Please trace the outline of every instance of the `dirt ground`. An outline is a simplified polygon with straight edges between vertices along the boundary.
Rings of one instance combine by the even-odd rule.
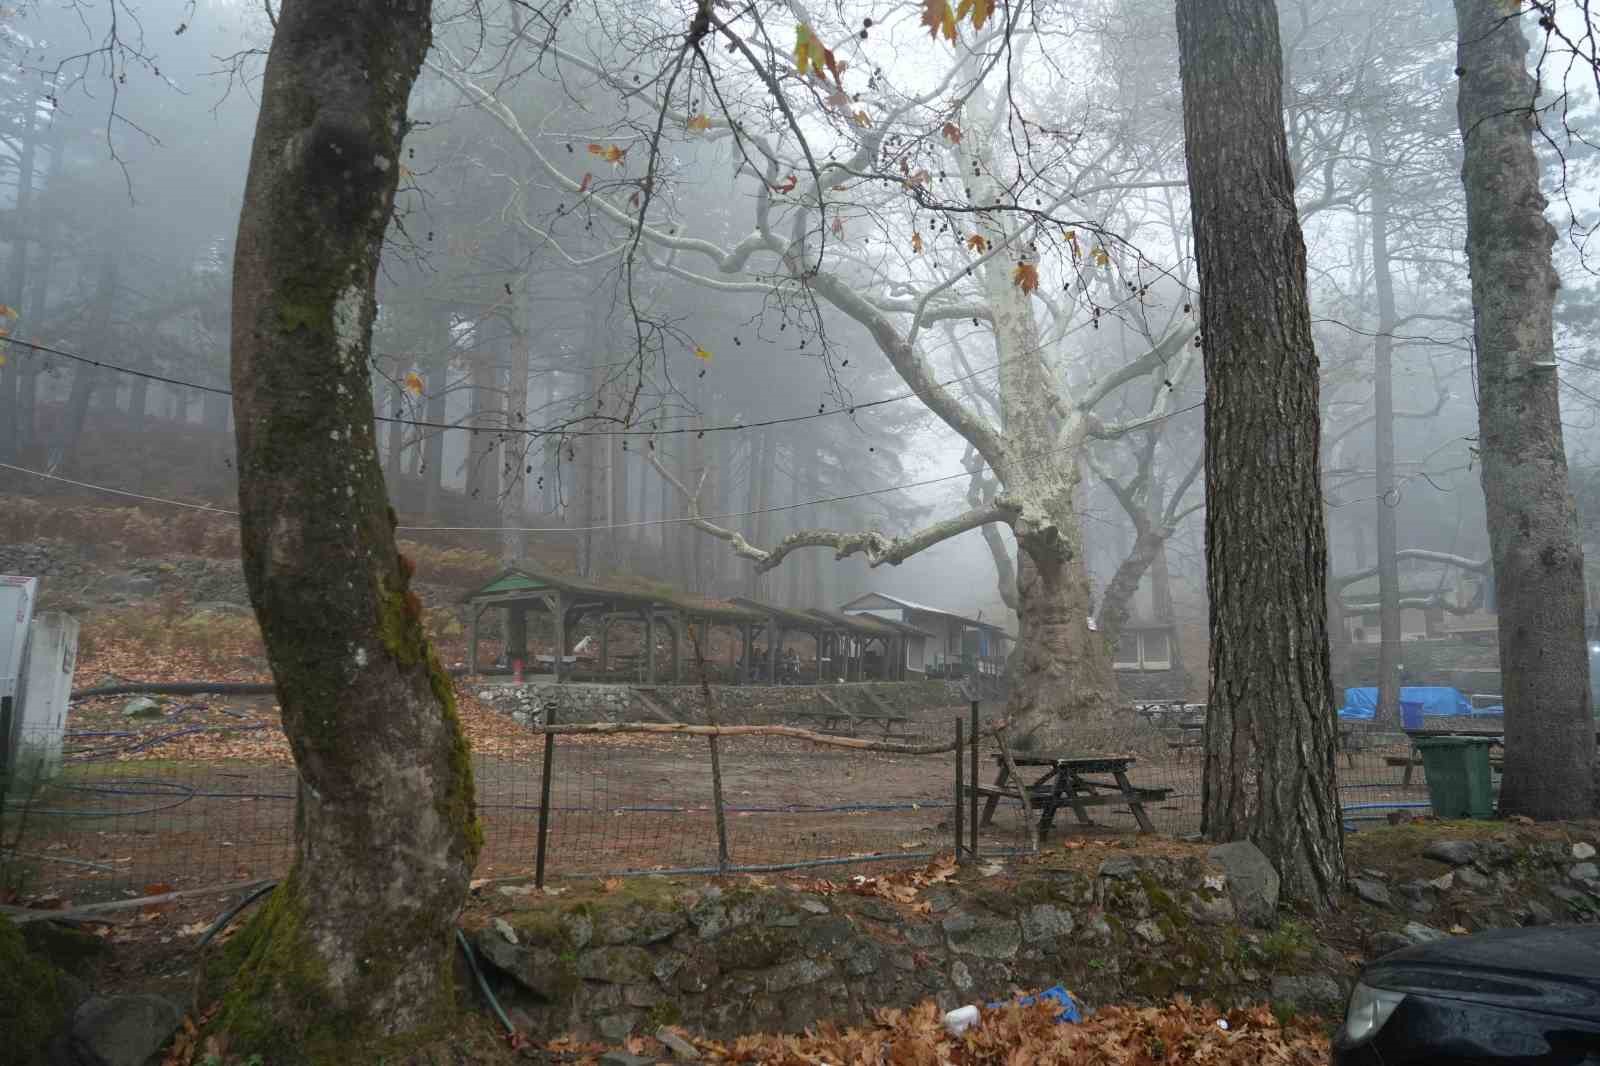
[[[86,700],[72,709],[64,770],[19,808],[14,796],[5,817],[5,838],[19,853],[7,873],[15,895],[88,901],[136,896],[153,884],[187,888],[284,874],[290,864],[296,779],[271,697],[172,698],[153,720],[124,719],[125,696]],[[728,863],[740,868],[824,861],[850,870],[861,856],[917,856],[953,846],[954,755],[909,756],[848,750],[781,737],[721,739]],[[559,737],[553,753],[545,870],[552,881],[629,871],[716,870],[720,861],[709,746],[703,738],[632,735],[616,737]],[[477,875],[486,879],[527,875],[536,867],[544,739],[465,695],[461,709],[471,739],[486,845]],[[1146,809],[1161,834],[1177,837],[1198,832],[1201,765],[1191,752],[1161,758],[1159,737],[1129,770],[1134,784],[1170,790]],[[1349,811],[1351,829],[1367,825],[1397,804],[1426,805],[1427,791],[1420,768],[1409,787],[1400,787],[1401,768],[1386,765],[1388,751],[1370,750],[1340,763],[1342,796]],[[1022,848],[1028,843],[1019,806],[1009,801],[982,832],[981,845],[1000,852]],[[1124,832],[1136,829],[1131,811],[1103,806],[1090,812],[1101,827]],[[1054,837],[1084,833],[1068,810],[1056,817]],[[980,777],[991,780],[996,768],[992,751],[980,758]],[[929,713],[941,719],[955,716],[954,708]]]

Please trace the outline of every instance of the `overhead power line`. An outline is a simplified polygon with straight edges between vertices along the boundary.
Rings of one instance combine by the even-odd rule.
[[[848,415],[916,398],[916,393],[908,391],[887,397],[804,414],[707,426],[691,426],[656,429],[577,430],[481,425],[375,415],[376,422],[429,429],[512,434],[536,437],[647,437],[744,431],[803,422],[844,414]],[[57,356],[100,369],[181,388],[187,388],[215,395],[232,396],[231,390],[202,384],[125,366],[25,340],[6,338],[6,343]],[[940,387],[946,387],[998,370],[1002,362],[936,383]]]
[[[737,512],[684,516],[591,526],[519,527],[489,526],[398,526],[397,530],[405,532],[456,533],[519,533],[552,534],[598,532],[693,523],[697,521],[721,521],[744,518],[872,497],[893,492],[919,488],[972,476],[973,471],[965,469],[954,473],[857,492],[820,498],[790,504]],[[142,494],[126,490],[81,481],[46,472],[0,462],[1,469],[107,494],[227,516],[237,516],[239,512],[232,509]],[[1152,425],[1204,407],[1202,401],[1149,420],[1145,425]],[[1068,451],[1071,447],[1050,449],[1015,456],[1019,460],[1042,458]]]
[[[536,437],[645,437],[734,432],[792,424],[841,415],[853,416],[859,412],[918,398],[913,390],[878,399],[843,405],[830,409],[819,406],[818,412],[709,426],[689,426],[655,429],[583,430],[473,425],[379,415],[374,415],[376,422],[427,429],[512,434]],[[33,351],[57,356],[101,369],[181,388],[187,388],[215,395],[232,396],[232,390],[184,380],[122,365],[14,337],[6,337],[5,343]],[[998,370],[1010,360],[1032,357],[1042,350],[1043,345],[999,359],[991,365],[937,382],[934,387],[946,388]],[[1098,327],[1098,316],[1071,327],[1055,339],[1056,343],[1090,326]],[[1125,297],[1108,305],[1102,311],[1115,312],[1135,297]]]

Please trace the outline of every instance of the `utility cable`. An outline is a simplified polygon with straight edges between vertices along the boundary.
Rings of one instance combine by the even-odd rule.
[[[972,476],[972,471],[964,469],[955,473],[858,492],[739,512],[665,518],[622,523],[584,526],[527,527],[483,526],[476,527],[428,526],[397,526],[397,532],[454,533],[490,532],[532,534],[584,533],[738,519],[872,497],[893,492],[923,487]],[[228,516],[238,516],[238,511],[220,507],[146,495],[72,479],[7,463],[0,462],[0,468],[93,491]],[[1204,402],[1199,402],[1141,422],[1141,429],[1201,408]],[[1050,457],[1073,449],[1069,447],[1052,449],[1015,456],[1018,461]]]
[[[514,434],[536,437],[646,437],[743,431],[797,423],[843,414],[854,416],[857,412],[917,398],[915,391],[907,391],[884,398],[843,405],[829,410],[820,409],[814,413],[698,427],[677,427],[664,429],[578,430],[482,426],[375,415],[376,422],[429,429]],[[97,368],[177,387],[192,389],[216,395],[232,396],[231,390],[182,380],[97,359],[19,338],[7,337],[3,342],[39,353],[51,354]],[[1037,347],[1002,358],[988,366],[935,383],[934,387],[942,389],[998,370],[1009,361],[1036,356],[1046,345]],[[1107,312],[1115,312],[1137,297],[1129,296],[1111,304],[1094,317],[1065,330],[1049,343],[1054,344],[1090,326],[1098,329],[1099,319]]]

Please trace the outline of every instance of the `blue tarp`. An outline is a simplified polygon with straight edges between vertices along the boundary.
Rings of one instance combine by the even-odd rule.
[[[1424,716],[1471,716],[1474,712],[1470,700],[1456,688],[1437,686],[1407,686],[1400,689],[1403,718],[1412,717],[1419,710]],[[1370,720],[1374,717],[1378,694],[1377,687],[1355,687],[1345,689],[1345,704],[1337,713],[1344,719]]]

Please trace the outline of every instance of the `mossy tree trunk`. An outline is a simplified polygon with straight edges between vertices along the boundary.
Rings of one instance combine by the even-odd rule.
[[[394,201],[409,93],[430,40],[429,4],[357,0],[284,0],[269,57],[237,240],[233,295],[232,362],[244,566],[300,779],[294,869],[229,951],[237,966],[215,1025],[234,1052],[263,1051],[272,1062],[365,1061],[349,1044],[406,1035],[444,1019],[451,1005],[452,936],[480,842],[468,751],[454,709],[451,685],[428,646],[407,562],[399,557],[375,440],[369,360],[377,262]]]
[[[1306,262],[1282,117],[1282,63],[1276,7],[1271,0],[1179,0],[1176,6],[1187,160],[1200,289],[1206,394],[1206,543],[1212,674],[1206,730],[1203,829],[1212,840],[1251,840],[1274,862],[1287,898],[1316,910],[1333,905],[1346,879],[1335,776],[1336,737],[1327,642],[1326,542],[1319,474],[1318,360],[1312,343],[1305,277]]]

